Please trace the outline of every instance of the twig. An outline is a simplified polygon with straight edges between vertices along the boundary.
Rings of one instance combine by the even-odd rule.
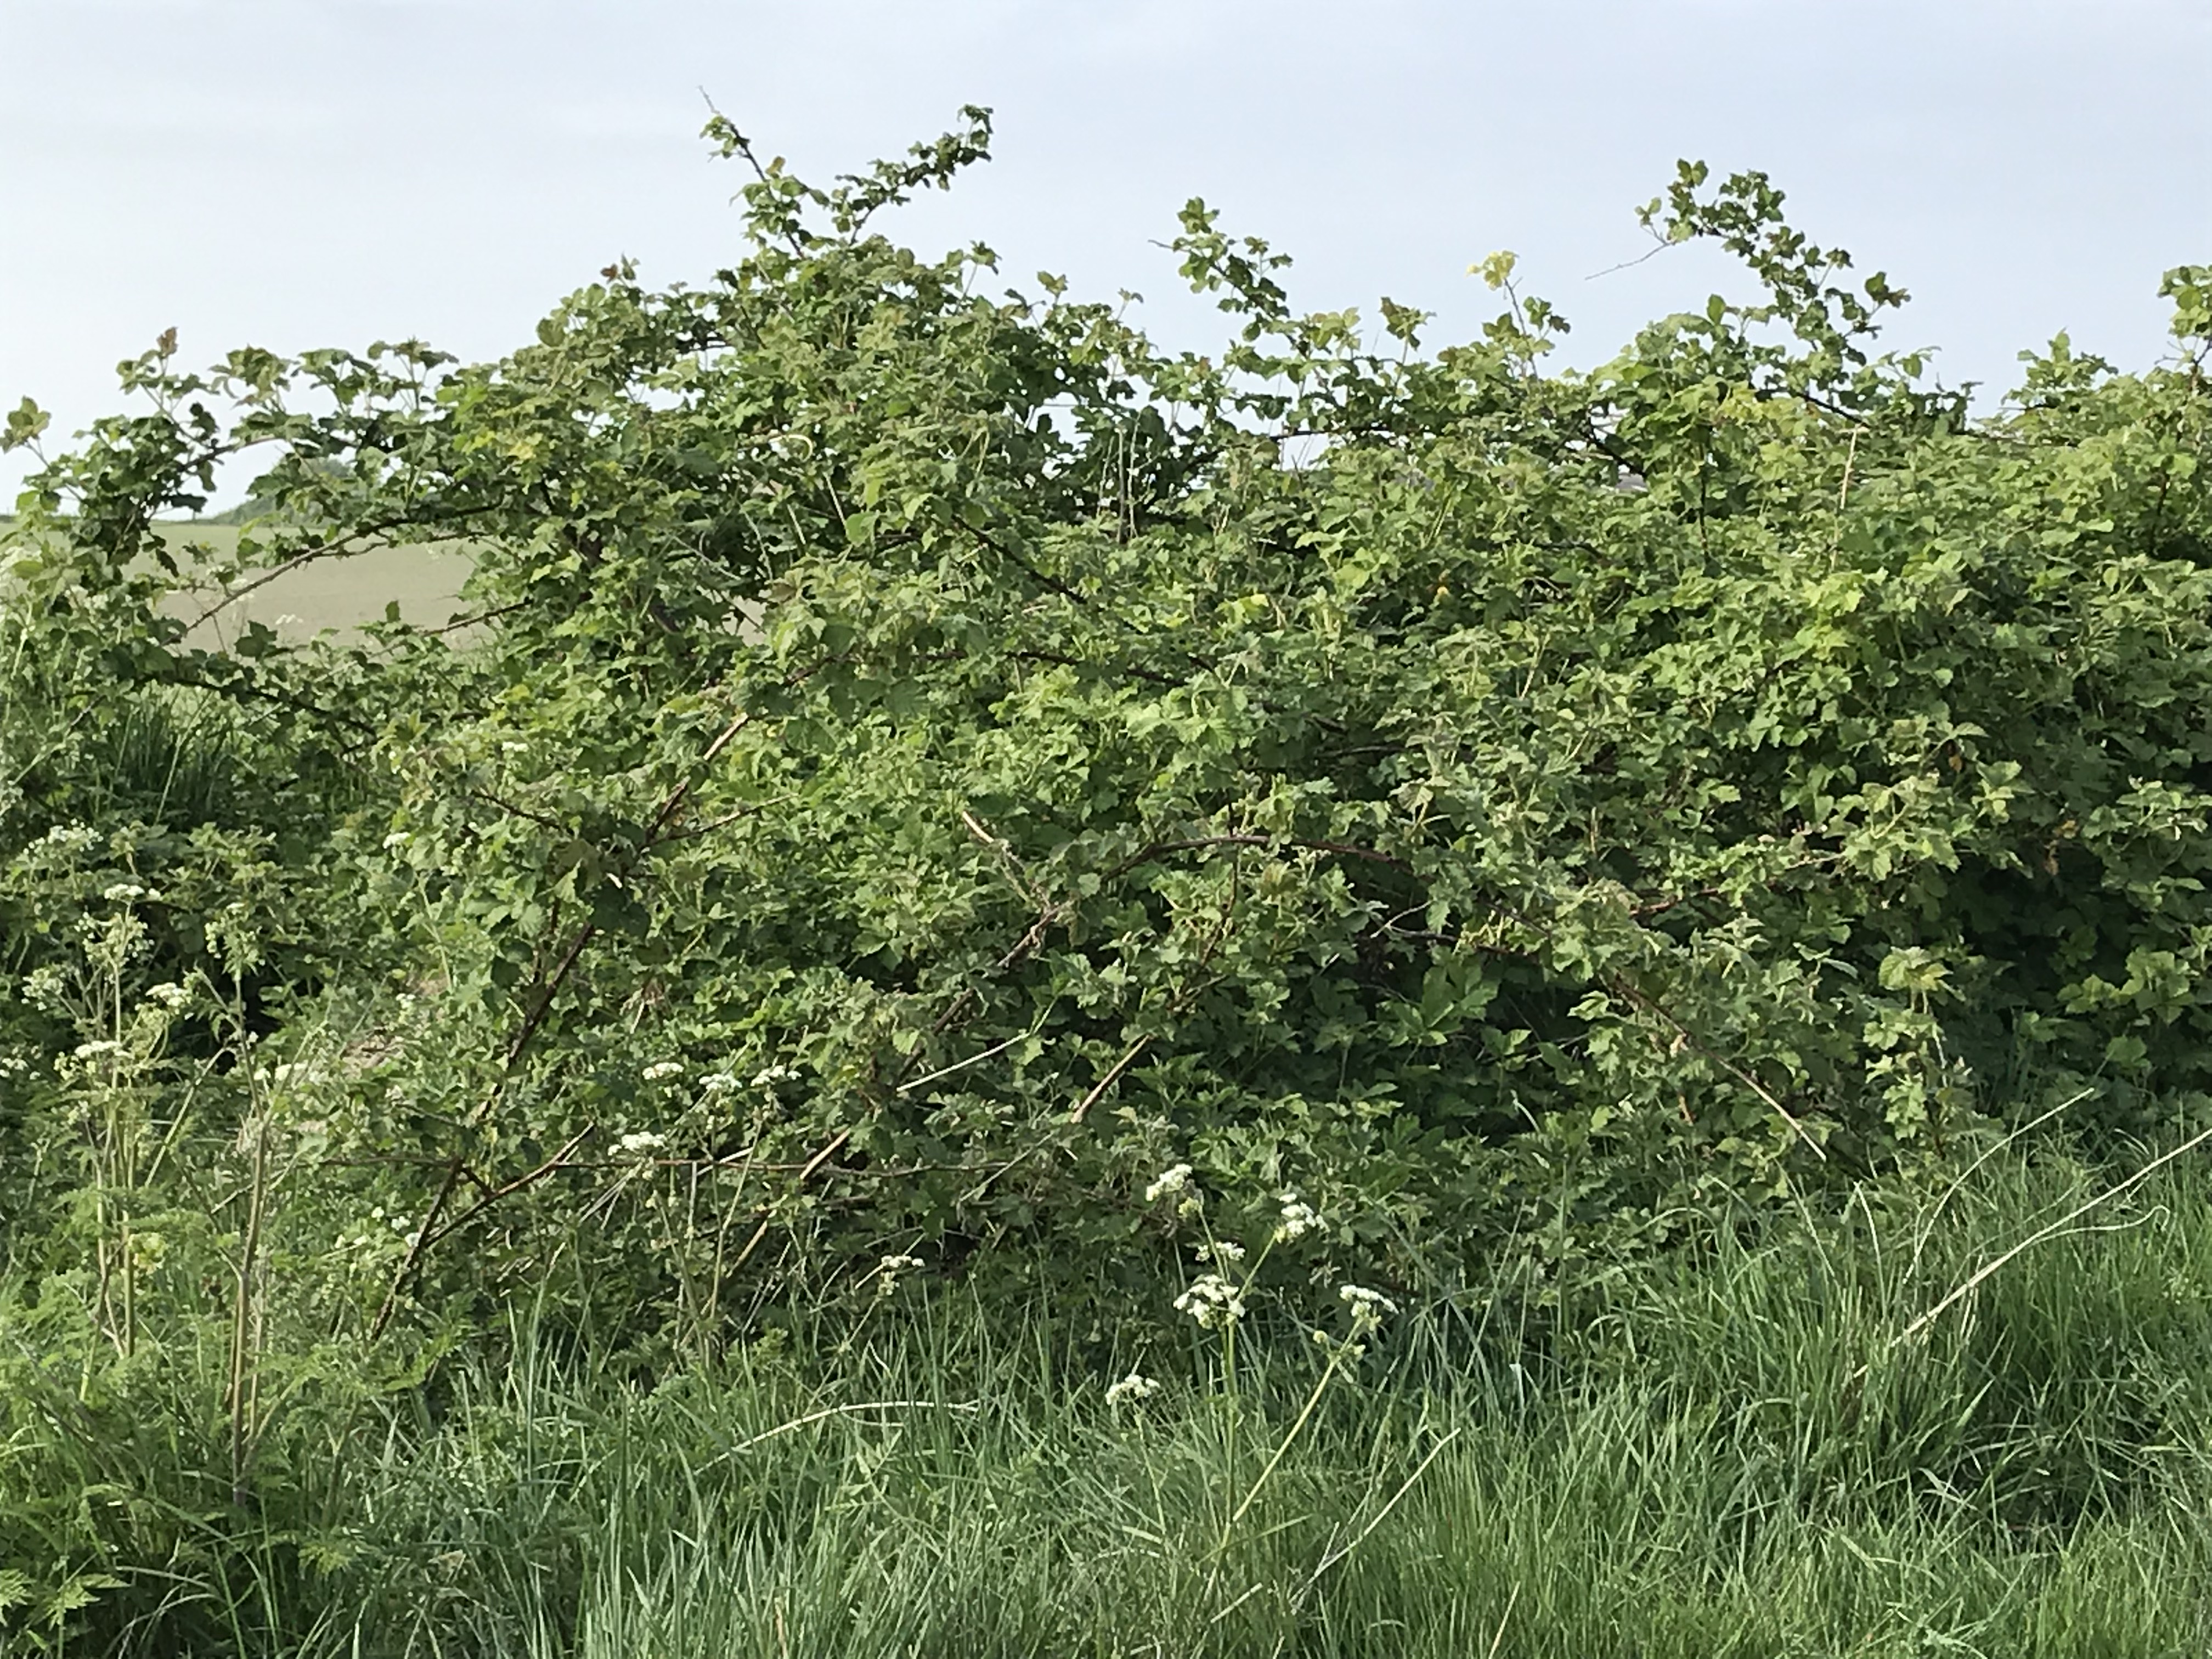
[[[451,617],[444,625],[414,629],[414,634],[425,637],[434,637],[464,629],[525,608],[529,600],[518,600],[486,609],[483,611]]]
[[[1658,245],[1634,258],[1628,259],[1586,276],[1584,281],[1594,281],[1620,271],[1637,267],[1680,245],[1662,240]]]
[[[1013,854],[1009,842],[989,831],[972,813],[963,809],[959,815],[973,838],[996,854],[1006,866],[1009,882],[1025,901],[1036,908],[1036,915],[1024,935],[993,965],[992,974],[1000,975],[1020,963],[1042,946],[1053,925],[1062,917],[1065,907],[1047,902],[1042,884],[1030,878]],[[951,1029],[979,996],[976,986],[963,987],[928,1027],[928,1035],[937,1036]],[[918,1085],[908,1081],[908,1074],[921,1061],[922,1051],[918,1044],[907,1056],[890,1081],[894,1092],[902,1094]]]
[[[1090,601],[1086,596],[1065,582],[1040,569],[1022,555],[1006,545],[983,531],[956,515],[955,522],[985,547],[1016,566],[1038,583],[1081,607],[1088,607]]]
[[[481,1201],[438,1230],[436,1239],[449,1237],[500,1200],[568,1166],[568,1155],[595,1131],[596,1125],[588,1125],[574,1135],[556,1153],[522,1176],[514,1178],[496,1188],[486,1189]]]
[[[224,591],[222,597],[199,615],[186,628],[187,634],[204,623],[240,599],[297,568],[331,556],[351,556],[404,544],[375,539],[395,529],[405,528],[413,521],[404,519],[349,532],[341,539],[316,545],[294,553],[255,578]]]
[[[1097,1082],[1090,1091],[1072,1110],[1068,1121],[1072,1124],[1080,1123],[1091,1106],[1097,1103],[1149,1045],[1152,1039],[1150,1033],[1139,1037]]]
[[[1405,860],[1370,848],[1345,842],[1255,834],[1236,834],[1152,842],[1109,872],[1109,877],[1119,877],[1165,853],[1209,848],[1216,847],[1285,848],[1321,852],[1380,864],[1409,872],[1413,866]]]
[[[1704,1042],[1676,1015],[1622,976],[1609,981],[1617,990],[1673,1026],[1685,1044],[1724,1070],[1765,1103],[1822,1160],[1827,1157],[1825,1148],[1775,1095],[1754,1076]]]
[[[297,568],[331,556],[346,552],[346,543],[337,542],[311,548],[292,556],[252,580],[224,590],[222,596],[189,623],[185,632],[191,633],[241,599]],[[356,549],[355,552],[372,550],[372,548]]]
[[[993,833],[969,811],[963,809],[958,813],[962,822],[975,839],[996,854],[1006,867],[1018,890],[1024,899],[1042,908],[1040,889],[1028,876],[1015,856],[1007,840]]]
[[[1671,1024],[1683,1042],[1729,1074],[1773,1110],[1793,1132],[1824,1161],[1827,1152],[1772,1091],[1749,1073],[1711,1048],[1668,1008],[1620,974],[1602,979],[1603,985]],[[1543,938],[1555,942],[1554,931],[1496,900],[1484,899],[1478,901],[1494,914]]]
[[[793,1191],[799,1188],[850,1139],[850,1127],[838,1131],[801,1169],[793,1183]],[[772,1212],[762,1219],[728,1267],[728,1272],[733,1273],[743,1266],[764,1237],[775,1218]]]
[[[598,931],[597,923],[588,921],[581,927],[543,987],[540,996],[510,1042],[499,1078],[470,1117],[466,1128],[478,1127],[492,1115],[520,1061],[543,1025],[568,978]],[[396,1312],[399,1300],[434,1237],[443,1236],[438,1224],[459,1183],[465,1164],[465,1152],[456,1151],[398,1267],[368,1333],[372,1341],[380,1337]],[[693,772],[665,796],[623,873],[626,878],[655,850],[696,780],[750,722],[750,711],[740,710],[707,747]]]
[[[1036,1035],[1041,1025],[1018,1033],[985,1050],[921,1077],[900,1085],[894,1092],[903,1095],[932,1084],[989,1059]]]
[[[1167,687],[1179,686],[1183,683],[1170,676],[1132,665],[1096,661],[1036,650],[1019,650],[1009,653],[1013,660],[1043,663],[1077,669],[1097,669],[1111,672],[1120,672],[1149,684]]]
[[[478,800],[514,816],[563,835],[573,834],[572,826],[536,811],[509,801],[489,791],[470,787],[463,792],[468,798]]]
[[[1850,432],[1845,464],[1843,471],[1836,508],[1838,518],[1845,509],[1851,483],[1859,440],[1865,428],[1863,424],[1854,426]],[[1840,537],[1840,522],[1838,528],[1838,540]]]

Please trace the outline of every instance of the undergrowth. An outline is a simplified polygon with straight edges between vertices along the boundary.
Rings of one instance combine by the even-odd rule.
[[[1525,1283],[1381,1318],[1353,1352],[1302,1340],[1253,1306],[1231,1375],[1215,1330],[1191,1322],[1099,1331],[1041,1301],[1016,1316],[920,1275],[896,1284],[867,1327],[778,1328],[720,1362],[654,1370],[539,1340],[539,1309],[514,1306],[501,1337],[376,1400],[292,1412],[243,1491],[234,1495],[195,1355],[149,1357],[96,1421],[9,1376],[0,1507],[18,1516],[55,1493],[55,1543],[89,1516],[100,1541],[83,1605],[55,1626],[19,1626],[18,1651],[325,1655],[1200,1655],[1554,1656],[2197,1654],[2212,1637],[2212,1554],[2200,1523],[2212,1479],[2212,1176],[2178,1162],[2021,1252],[1929,1322],[1921,1316],[2027,1236],[2107,1190],[2081,1165],[2005,1153],[1948,1194],[1868,1191],[1841,1215],[1765,1221],[1547,1309]]]

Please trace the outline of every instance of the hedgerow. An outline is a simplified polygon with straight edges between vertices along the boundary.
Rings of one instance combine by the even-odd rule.
[[[1185,1163],[1219,1196],[1212,1224],[1263,1235],[1290,1194],[1328,1218],[1319,1255],[1395,1285],[1633,1255],[1762,1198],[1950,1167],[2017,1115],[2051,1109],[2087,1136],[2155,1134],[2207,1111],[2212,549],[2205,466],[2212,271],[2172,271],[2173,356],[2133,374],[2052,343],[1993,415],[1876,337],[1904,292],[1790,228],[1766,179],[1686,165],[1644,219],[1664,241],[1714,238],[1744,262],[1757,296],[1659,320],[1595,370],[1547,366],[1566,323],[1495,256],[1480,267],[1504,307],[1475,341],[1430,349],[1421,314],[1297,312],[1273,252],[1191,202],[1174,246],[1231,329],[1217,354],[1170,352],[1053,277],[1005,292],[987,248],[925,259],[877,230],[877,216],[984,155],[988,120],[823,190],[768,165],[719,117],[708,135],[742,165],[749,253],[701,286],[652,289],[617,262],[499,362],[464,366],[416,341],[180,370],[172,339],[125,368],[148,412],[103,421],[36,476],[8,538],[0,876],[1,1206],[24,1294],[130,1355],[139,1323],[230,1277],[229,1441],[250,1462],[252,1372],[291,1318],[298,1363],[399,1330],[448,1340],[504,1297],[550,1282],[577,1333],[649,1346],[741,1328],[793,1291],[865,1285],[884,1254],[1102,1294],[1153,1281],[1177,1224],[1146,1184]],[[377,546],[430,540],[470,550],[468,626],[386,623],[298,645],[254,625],[217,648],[191,622],[260,577]],[[235,555],[169,553],[156,521],[204,507],[220,464],[264,458]]]

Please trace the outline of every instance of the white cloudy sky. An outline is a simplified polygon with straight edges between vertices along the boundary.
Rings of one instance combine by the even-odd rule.
[[[1940,346],[1946,378],[2006,384],[2017,350],[2067,328],[2079,346],[2139,366],[2161,349],[2160,270],[2212,258],[2212,0],[0,0],[0,401],[32,394],[66,428],[115,405],[112,366],[173,324],[196,362],[248,341],[284,350],[416,334],[470,357],[501,353],[550,301],[621,252],[639,258],[649,279],[699,278],[736,252],[735,175],[696,143],[703,88],[768,150],[823,176],[941,131],[963,101],[996,109],[999,158],[958,191],[908,214],[908,234],[931,250],[981,237],[1000,251],[1010,281],[1049,267],[1094,295],[1139,289],[1158,332],[1184,344],[1209,339],[1209,314],[1182,297],[1163,240],[1192,193],[1297,256],[1293,296],[1314,308],[1395,298],[1440,313],[1432,337],[1470,331],[1493,308],[1467,264],[1502,246],[1575,323],[1572,358],[1599,361],[1642,321],[1729,284],[1726,266],[1687,248],[1593,280],[1647,246],[1632,216],[1686,155],[1772,174],[1802,228],[1887,270],[1917,295],[1892,339]]]

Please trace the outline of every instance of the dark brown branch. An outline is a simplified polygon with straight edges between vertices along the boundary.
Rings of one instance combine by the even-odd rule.
[[[1018,568],[1040,585],[1085,608],[1091,604],[1088,598],[1066,583],[1041,570],[1019,553],[1008,547],[981,529],[956,516],[956,522],[982,545]]]
[[[563,835],[574,835],[573,827],[545,815],[509,801],[489,791],[471,788],[464,792],[469,798],[478,800],[512,815]]]
[[[1179,686],[1184,683],[1170,676],[1131,665],[1100,662],[1035,650],[1022,650],[1010,653],[1013,660],[1038,662],[1080,669],[1088,668],[1123,674],[1146,683],[1165,687]]]
[[[494,1188],[485,1188],[480,1181],[477,1183],[483,1194],[480,1201],[439,1230],[434,1238],[428,1241],[424,1246],[457,1232],[497,1202],[525,1188],[555,1171],[568,1167],[568,1155],[594,1132],[596,1126],[588,1125],[574,1135],[557,1152],[531,1170]]]
[[[411,517],[404,517],[349,531],[343,538],[300,550],[250,580],[225,591],[222,596],[187,625],[187,633],[206,623],[240,599],[295,569],[331,556],[353,556],[398,544],[375,540],[392,531],[413,527],[418,522]]]

